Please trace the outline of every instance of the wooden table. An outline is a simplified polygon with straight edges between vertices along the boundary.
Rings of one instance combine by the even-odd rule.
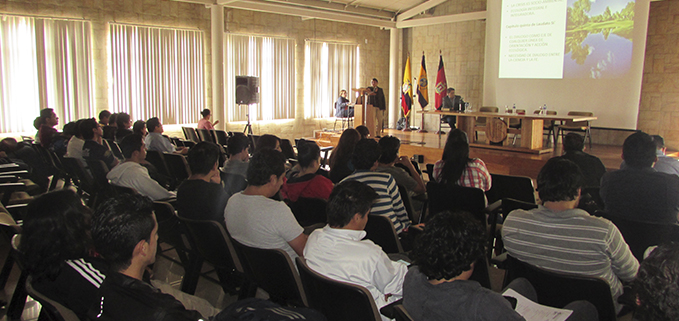
[[[543,148],[543,131],[544,121],[566,121],[570,120],[576,122],[597,120],[596,116],[571,116],[524,114],[510,114],[501,112],[497,113],[481,112],[471,112],[439,111],[431,110],[421,110],[417,113],[437,115],[441,118],[448,115],[456,116],[457,120],[457,128],[465,131],[468,135],[470,146],[475,147],[540,154],[550,152],[551,148],[547,149]],[[522,121],[520,133],[521,134],[520,147],[494,145],[477,143],[475,140],[475,130],[476,117],[499,118],[506,120],[512,118],[516,118]]]

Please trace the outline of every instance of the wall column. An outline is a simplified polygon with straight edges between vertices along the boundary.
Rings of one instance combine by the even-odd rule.
[[[397,121],[400,117],[400,84],[398,78],[397,62],[399,57],[398,44],[399,36],[402,30],[395,28],[391,28],[390,31],[389,64],[389,89],[388,110],[389,118],[388,120],[389,128],[396,128]]]
[[[219,120],[218,128],[225,129],[226,119],[226,113],[224,99],[224,47],[223,43],[224,31],[224,7],[216,4],[209,6],[211,13],[211,39],[212,43],[211,48],[212,76],[212,121]]]

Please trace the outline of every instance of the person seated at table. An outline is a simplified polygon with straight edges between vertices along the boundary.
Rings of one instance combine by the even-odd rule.
[[[464,102],[460,95],[455,95],[455,88],[447,88],[447,96],[443,96],[441,111],[460,111],[462,110],[461,106]],[[449,124],[452,129],[456,128],[455,123],[456,125],[456,116],[450,115],[442,117],[442,120]]]
[[[338,98],[335,103],[335,117],[352,117],[354,116],[354,112],[353,108],[350,108],[349,104],[349,100],[345,97],[347,97],[347,91],[343,89],[340,91],[340,95]]]
[[[303,140],[298,145],[298,164],[300,170],[293,173],[283,186],[281,193],[282,197],[295,203],[300,197],[305,198],[318,198],[326,200],[328,199],[333,188],[332,182],[326,177],[317,173],[320,167],[320,149],[316,142]]]
[[[333,150],[329,160],[330,172],[330,178],[333,183],[337,183],[354,172],[354,168],[351,161],[355,145],[361,138],[361,136],[357,130],[350,128],[344,131],[340,137],[337,147]]]
[[[434,179],[440,183],[445,183],[454,184],[465,187],[479,188],[487,192],[491,187],[491,177],[484,162],[480,159],[476,158],[469,158],[469,153],[470,149],[466,132],[459,129],[454,129],[448,135],[444,149],[442,159],[436,162],[434,166],[433,175]]]

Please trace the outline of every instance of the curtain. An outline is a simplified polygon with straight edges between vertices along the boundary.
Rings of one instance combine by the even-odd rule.
[[[325,118],[334,116],[334,103],[339,96],[340,89],[347,90],[350,101],[353,97],[351,89],[357,87],[359,75],[358,67],[359,51],[358,45],[312,41],[308,40],[305,43],[305,118]]]
[[[203,57],[203,35],[202,31],[164,28],[130,25],[110,23],[111,68],[110,103],[112,112],[128,112],[134,120],[146,120],[152,117],[159,117],[164,124],[175,124],[194,123],[199,120],[201,110],[205,108],[204,64]]]
[[[227,112],[227,116],[230,121],[243,121],[247,119],[246,115],[249,111],[251,120],[265,120],[290,119],[295,117],[295,102],[296,90],[295,67],[295,39],[290,39],[247,35],[225,34],[226,47],[224,60],[226,65],[225,72],[225,101]],[[235,76],[250,76],[259,77],[260,87],[260,103],[247,106],[236,106],[235,89]]]

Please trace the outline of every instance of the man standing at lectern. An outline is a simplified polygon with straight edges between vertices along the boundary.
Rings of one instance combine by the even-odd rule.
[[[375,78],[373,78],[371,83],[372,87],[368,87],[369,92],[369,96],[368,103],[374,107],[380,109],[375,113],[376,117],[376,125],[375,135],[381,135],[383,127],[384,115],[386,109],[386,105],[384,93],[382,88],[378,87],[378,80]]]

